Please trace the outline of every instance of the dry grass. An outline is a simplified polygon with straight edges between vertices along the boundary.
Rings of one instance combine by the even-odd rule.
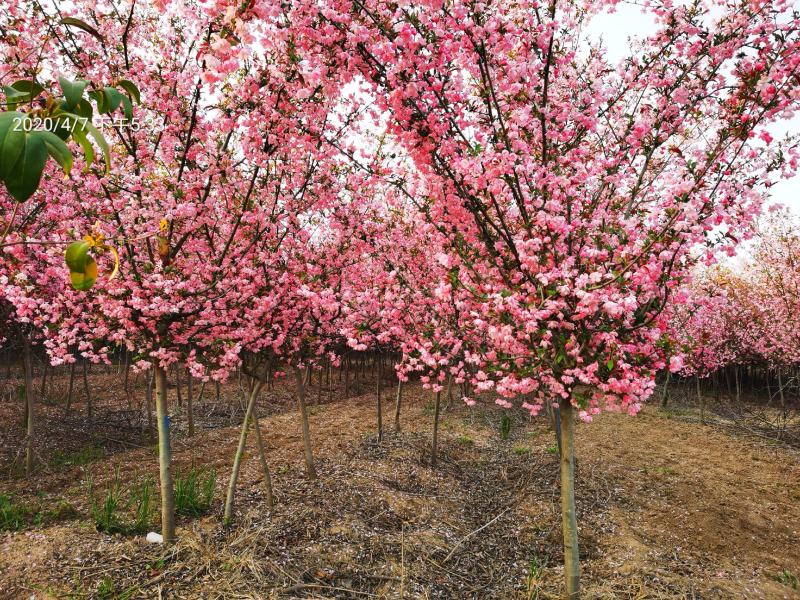
[[[429,467],[430,398],[418,389],[409,389],[401,434],[388,433],[380,446],[374,438],[374,400],[368,395],[312,409],[311,422],[320,479],[308,482],[303,473],[299,419],[288,403],[276,398],[277,410],[262,419],[278,504],[271,512],[264,505],[258,461],[249,447],[237,498],[236,524],[228,529],[221,525],[221,500],[236,442],[236,427],[210,428],[192,440],[177,439],[176,463],[214,466],[220,473],[215,514],[179,523],[180,542],[170,550],[148,545],[141,539],[110,536],[96,532],[85,517],[0,536],[0,596],[144,598],[559,598],[561,549],[556,457],[552,452],[553,438],[544,423],[516,413],[509,441],[499,440],[499,411],[489,404],[470,409],[459,406],[444,414],[440,467]],[[780,573],[800,574],[800,459],[791,449],[673,418],[652,408],[636,418],[608,414],[578,429],[577,489],[585,589],[587,598],[772,598],[799,597]],[[90,467],[100,487],[119,466],[122,479],[133,480],[143,472],[155,473],[156,458],[151,448],[128,447],[92,463],[40,473],[30,485],[18,480],[3,483],[21,498],[30,497],[39,489],[66,499],[85,515],[84,492],[80,482]]]

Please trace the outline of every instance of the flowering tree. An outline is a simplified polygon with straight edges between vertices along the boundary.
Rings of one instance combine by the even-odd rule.
[[[113,122],[102,123],[113,140],[111,170],[65,181],[46,169],[39,193],[19,205],[22,217],[8,239],[4,296],[18,310],[47,325],[48,347],[54,362],[67,359],[69,348],[79,343],[84,354],[100,361],[116,346],[124,346],[138,358],[141,368],[154,368],[160,447],[163,535],[168,542],[175,536],[165,368],[183,361],[195,377],[222,379],[239,364],[244,329],[250,328],[253,299],[264,290],[263,281],[286,270],[280,262],[294,250],[279,253],[282,243],[291,239],[297,250],[308,230],[307,209],[337,197],[325,185],[331,182],[320,136],[332,108],[327,89],[296,60],[290,38],[276,37],[250,58],[250,71],[235,74],[208,52],[219,49],[229,33],[225,15],[201,15],[190,2],[174,7],[166,19],[160,6],[131,2],[121,7],[118,3],[95,3],[82,7],[97,34],[75,49],[56,37],[40,40],[40,52],[17,62],[20,70],[41,55],[53,69],[75,62],[85,80],[102,81],[136,76],[143,104],[134,108],[139,127]],[[121,257],[120,275],[112,280],[101,276],[90,294],[71,290],[63,256],[65,245],[85,233],[102,275],[111,272],[113,263],[106,248],[114,248]],[[41,198],[59,198],[33,230],[26,224]],[[64,283],[55,294],[43,285],[28,285],[41,272]],[[122,51],[111,53],[101,44],[102,39],[122,40]],[[135,51],[126,43],[135,38]]]
[[[390,178],[449,239],[448,262],[457,273],[452,291],[471,308],[471,319],[487,342],[470,345],[477,389],[493,388],[506,397],[530,393],[529,410],[537,414],[545,402],[558,402],[563,415],[562,508],[568,597],[579,596],[578,540],[574,503],[573,406],[586,421],[605,408],[636,413],[653,388],[655,371],[664,365],[662,312],[692,264],[711,253],[697,247],[733,246],[759,209],[766,190],[776,177],[793,173],[795,148],[772,140],[765,125],[791,115],[797,100],[798,21],[787,2],[719,3],[721,16],[712,18],[702,4],[651,3],[647,8],[659,28],[618,65],[608,64],[602,47],[579,37],[585,23],[614,2],[429,3],[365,1],[296,8],[298,22],[317,24],[303,33],[320,43],[348,49],[347,72],[370,82],[376,102],[385,113],[386,130],[414,163],[414,170],[394,173]]]
[[[800,361],[797,348],[800,341],[798,330],[798,309],[800,241],[796,232],[796,220],[783,210],[759,225],[751,250],[734,272],[732,268],[713,268],[701,273],[689,292],[690,301],[686,307],[675,308],[671,336],[676,342],[676,350],[681,353],[673,360],[683,361],[681,374],[705,377],[729,366],[733,366],[737,401],[740,394],[739,366],[747,366],[767,371],[767,381],[769,386],[769,371],[777,372],[778,394],[785,409],[784,384],[783,377],[786,371],[796,367]]]

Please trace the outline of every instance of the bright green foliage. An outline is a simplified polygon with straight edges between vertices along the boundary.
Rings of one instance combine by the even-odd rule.
[[[192,467],[185,476],[177,472],[175,480],[175,499],[176,513],[181,515],[196,516],[206,513],[210,510],[216,482],[216,471]]]
[[[51,96],[47,89],[36,81],[22,80],[3,87],[5,98],[5,110],[0,113],[0,180],[14,199],[22,203],[32,196],[39,187],[48,157],[52,157],[68,177],[73,166],[73,156],[67,142],[71,139],[78,143],[84,155],[87,170],[95,159],[90,137],[102,151],[106,174],[110,167],[110,149],[102,133],[92,124],[93,107],[84,95],[88,86],[94,88],[85,95],[96,101],[98,114],[112,113],[121,107],[126,119],[133,119],[133,103],[140,103],[139,89],[129,79],[118,82],[119,89],[111,86],[100,87],[83,80],[72,81],[60,76],[58,80],[62,96]],[[16,110],[27,105],[28,111]]]
[[[509,415],[505,414],[501,417],[500,426],[500,432],[502,440],[506,440],[509,438],[512,426],[512,419]]]

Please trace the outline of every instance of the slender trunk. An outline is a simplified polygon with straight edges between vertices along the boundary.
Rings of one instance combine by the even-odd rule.
[[[215,402],[219,404],[221,393],[221,388],[220,383],[219,381],[215,381],[215,391],[216,395]]]
[[[779,368],[777,371],[778,375],[779,397],[781,408],[782,418],[782,422],[781,435],[785,428],[787,415],[785,398],[783,385],[782,374],[782,369]]]
[[[254,404],[252,415],[252,421],[256,438],[257,447],[262,468],[264,475],[264,484],[266,495],[266,502],[268,507],[271,508],[275,505],[271,476],[268,464],[257,413],[257,408]]]
[[[739,372],[739,368],[737,365],[734,369],[734,378],[735,382],[736,402],[739,403],[741,396],[741,390]]]
[[[126,397],[128,410],[132,410],[132,401],[129,384],[130,364],[130,355],[128,350],[125,351],[124,366],[124,389]]]
[[[148,376],[146,391],[146,404],[147,420],[148,432],[151,436],[153,432],[152,406],[153,408],[153,390],[154,376],[152,370]]]
[[[446,411],[450,411],[453,398],[452,393],[452,374],[448,375],[447,391],[446,393],[447,397],[447,401],[445,409]]]
[[[89,386],[88,377],[88,359],[84,359],[83,364],[83,377],[84,389],[86,398],[87,406],[87,417],[90,421],[93,417],[93,405],[92,398]]]
[[[440,410],[441,392],[436,392],[434,413],[433,434],[432,443],[431,464],[434,468],[437,464],[438,458],[438,434]]]
[[[248,430],[252,414],[259,394],[262,388],[263,384],[261,380],[257,380],[250,393],[249,399],[241,429],[238,446],[235,454],[230,481],[229,482],[224,512],[224,522],[227,526],[232,520],[235,491],[242,460],[246,444]]]
[[[178,407],[182,407],[183,403],[180,376],[180,367],[176,362],[175,369],[176,393]]]
[[[311,479],[316,479],[317,475],[314,463],[311,444],[309,423],[305,399],[305,373],[299,368],[295,366],[294,370],[296,382],[298,404],[301,417],[305,459],[307,471],[307,476]]]
[[[25,468],[26,478],[31,475],[33,468],[33,446],[34,424],[34,399],[33,378],[31,354],[31,345],[28,336],[23,334],[22,338],[23,348],[23,360],[25,387],[26,415],[26,449]]]
[[[561,425],[561,439],[562,449],[560,462],[562,526],[563,534],[565,574],[565,599],[570,600],[577,600],[580,596],[580,568],[574,482],[575,477],[574,434],[574,426],[573,407],[569,399],[560,401]]]
[[[70,410],[73,395],[75,370],[76,362],[72,362],[70,365],[69,377],[68,390],[65,408],[65,415],[68,415]]]
[[[377,430],[378,434],[377,437],[379,445],[383,439],[382,412],[381,386],[382,382],[381,373],[382,367],[379,361],[377,366],[376,389],[377,413]]]
[[[197,398],[197,402],[199,405],[202,399],[206,384],[206,380],[201,383],[201,387]]]
[[[559,456],[563,456],[562,447],[562,416],[560,406],[552,406],[553,414],[553,419],[554,433],[556,438],[557,448]]]
[[[159,462],[161,498],[162,534],[165,543],[171,543],[175,541],[175,515],[174,494],[171,461],[170,428],[167,400],[167,378],[165,370],[160,365],[154,365],[154,375],[156,391],[156,407],[158,426],[159,450]]]
[[[397,388],[394,421],[394,430],[399,433],[401,431],[400,416],[401,411],[402,391],[402,380],[398,379],[398,383]]]
[[[39,397],[43,402],[47,396],[47,381],[50,364],[46,353],[45,355],[43,369],[41,385],[40,393]]]
[[[701,387],[700,380],[699,376],[696,376],[696,391],[698,400],[701,406],[701,423],[705,425],[705,398],[701,391]]]
[[[350,360],[349,356],[346,360],[344,368],[344,397],[345,399],[349,397],[349,374]]]
[[[187,401],[188,433],[189,437],[194,436],[194,426],[193,403],[193,378],[190,372],[187,371]]]
[[[665,379],[663,386],[661,402],[661,408],[666,408],[668,400],[668,389],[671,373],[667,371]]]
[[[771,406],[772,399],[771,380],[771,374],[769,368],[766,371],[766,385],[768,394],[767,401],[767,407]]]

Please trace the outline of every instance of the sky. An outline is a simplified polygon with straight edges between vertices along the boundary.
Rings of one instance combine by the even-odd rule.
[[[620,2],[615,13],[606,13],[598,16],[592,20],[587,30],[587,34],[596,39],[602,38],[610,60],[615,63],[629,54],[629,40],[633,37],[637,38],[647,36],[655,31],[655,25],[651,17],[643,13],[639,7],[630,3]],[[771,197],[770,204],[781,204],[786,206],[795,214],[800,215],[800,175],[789,180],[782,180],[771,188]],[[770,132],[776,139],[790,131],[795,133],[800,132],[800,114],[793,119],[769,128]],[[800,0],[794,2],[796,10],[800,10]]]

